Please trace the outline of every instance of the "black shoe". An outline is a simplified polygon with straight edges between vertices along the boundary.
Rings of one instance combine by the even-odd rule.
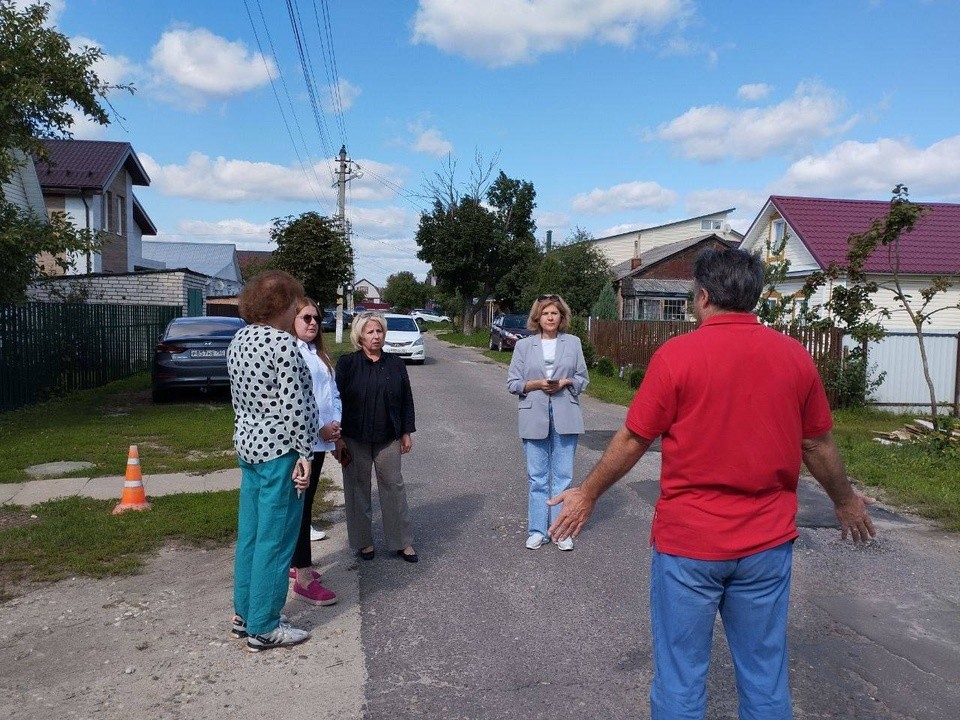
[[[410,554],[406,554],[403,550],[399,550],[395,553],[405,561],[411,563],[417,563],[419,559],[416,552]]]
[[[376,550],[372,549],[368,551],[360,550],[357,553],[361,559],[368,561],[374,559],[375,555],[375,551]]]

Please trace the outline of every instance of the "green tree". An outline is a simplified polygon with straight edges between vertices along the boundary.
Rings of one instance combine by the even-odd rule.
[[[70,222],[63,213],[53,213],[47,221],[4,201],[0,206],[0,256],[5,260],[0,265],[0,305],[20,303],[26,301],[26,289],[31,283],[54,274],[60,274],[72,267],[68,254],[75,251],[96,251],[99,247],[99,236],[88,229],[79,229]],[[41,260],[43,254],[48,254],[47,262],[53,267],[45,267]]]
[[[120,87],[132,91],[132,86],[110,86],[103,82],[91,68],[102,55],[99,49],[86,48],[74,53],[66,36],[45,25],[49,10],[47,4],[37,4],[22,10],[11,0],[0,0],[0,182],[6,182],[31,155],[44,156],[43,138],[69,138],[73,122],[72,109],[77,108],[87,117],[103,125],[109,124],[109,115],[102,104],[108,91]],[[49,219],[33,216],[0,197],[0,298],[0,302],[20,302],[25,299],[27,286],[47,273],[38,256],[47,252],[61,272],[71,268],[70,253],[97,250],[101,239],[86,230],[78,230],[68,222],[63,214],[55,214]]]
[[[900,269],[901,253],[901,240],[904,234],[910,232],[925,212],[925,208],[910,201],[907,185],[899,184],[894,188],[888,212],[885,216],[874,221],[866,231],[851,235],[848,240],[849,245],[847,277],[865,293],[871,293],[882,287],[893,292],[895,301],[907,314],[913,325],[919,348],[924,379],[929,391],[931,419],[936,429],[940,429],[943,423],[939,421],[936,392],[930,372],[924,337],[923,328],[935,314],[944,310],[960,308],[960,303],[931,310],[930,305],[936,296],[948,290],[956,282],[960,268],[951,276],[935,276],[928,286],[918,289],[919,299],[904,289],[904,277]],[[883,247],[887,250],[881,257],[887,257],[886,271],[890,274],[890,280],[882,282],[868,281],[864,267],[868,259]]]
[[[562,296],[575,314],[587,314],[600,294],[601,289],[611,281],[610,266],[606,257],[596,246],[591,235],[581,228],[576,228],[565,244],[556,247],[547,254],[538,269],[532,288],[526,295],[530,301],[539,294],[556,293]]]
[[[397,308],[399,312],[407,313],[413,309],[422,307],[426,298],[426,287],[416,280],[415,276],[410,271],[402,271],[389,276],[383,292],[383,302]]]
[[[502,171],[485,194],[484,170],[478,158],[478,169],[468,192],[461,191],[454,179],[455,167],[451,164],[445,177],[438,174],[440,181],[428,188],[433,196],[432,212],[422,214],[417,232],[418,258],[431,264],[441,291],[457,296],[462,316],[462,329],[465,334],[473,334],[473,316],[491,296],[509,305],[527,282],[516,270],[533,265],[538,256],[532,212],[535,206],[535,191],[531,183],[508,178]]]
[[[102,103],[110,90],[119,89],[133,91],[132,85],[112,86],[104,82],[92,68],[102,56],[102,51],[96,48],[85,47],[76,52],[71,49],[69,38],[46,25],[50,5],[38,3],[20,11],[13,0],[0,0],[0,144],[0,181],[8,180],[17,167],[17,160],[9,151],[18,149],[28,155],[45,156],[42,138],[72,138],[70,129],[73,124],[72,109],[76,108],[93,121],[102,125],[110,124],[109,116]]]
[[[311,210],[296,217],[275,218],[269,236],[277,243],[277,250],[273,253],[272,264],[275,268],[287,271],[302,282],[307,293],[322,306],[334,305],[343,285],[352,281],[353,273],[353,250],[336,221]]]
[[[619,318],[618,305],[617,298],[611,282],[606,282],[602,287],[599,296],[590,311],[591,316],[599,319],[616,320]]]

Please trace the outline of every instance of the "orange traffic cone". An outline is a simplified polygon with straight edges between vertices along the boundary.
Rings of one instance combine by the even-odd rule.
[[[151,507],[146,498],[142,478],[137,445],[131,445],[129,449],[125,478],[124,488],[120,503],[113,509],[113,515],[129,510],[147,510]]]

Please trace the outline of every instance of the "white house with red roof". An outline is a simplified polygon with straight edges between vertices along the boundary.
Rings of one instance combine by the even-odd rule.
[[[157,229],[132,191],[135,186],[149,186],[150,179],[129,142],[47,139],[42,141],[47,155],[46,159],[35,158],[34,163],[47,212],[62,211],[79,227],[102,233],[103,242],[99,251],[76,257],[74,273],[124,273],[142,269],[158,269],[164,266],[144,258],[141,249],[142,237],[157,235]]]
[[[768,247],[777,248],[779,239],[788,236],[783,254],[790,262],[788,280],[777,291],[783,296],[795,295],[800,290],[808,276],[833,264],[844,266],[847,262],[848,236],[867,230],[874,221],[885,216],[889,210],[890,201],[874,201],[778,196],[770,197],[746,233],[740,248],[758,252],[769,261]],[[935,276],[955,277],[956,283],[948,291],[938,294],[927,308],[927,312],[941,308],[924,327],[926,332],[960,331],[960,204],[919,203],[926,210],[911,232],[902,235],[899,245],[899,273],[904,290],[916,301],[921,301],[919,290],[928,286]],[[868,258],[864,270],[882,287],[874,297],[875,305],[890,310],[890,317],[881,323],[887,331],[915,330],[911,320],[896,300],[892,288],[892,260],[886,249],[880,248]],[[842,277],[822,287],[812,301],[819,306],[828,300],[835,285],[846,282]]]

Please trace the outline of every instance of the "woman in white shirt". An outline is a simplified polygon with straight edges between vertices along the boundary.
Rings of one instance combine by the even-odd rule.
[[[313,392],[319,412],[320,432],[313,442],[314,457],[310,475],[310,483],[305,493],[302,517],[296,545],[291,561],[291,575],[294,579],[294,595],[304,601],[318,605],[333,605],[337,599],[336,594],[320,583],[320,573],[312,568],[311,538],[321,539],[311,525],[313,503],[326,453],[335,450],[340,438],[340,427],[342,407],[330,359],[324,349],[320,324],[322,316],[315,302],[307,297],[298,300],[294,327],[298,348],[310,372]]]

